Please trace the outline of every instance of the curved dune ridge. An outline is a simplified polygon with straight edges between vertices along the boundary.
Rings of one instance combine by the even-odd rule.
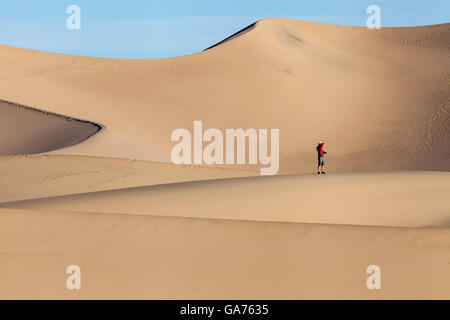
[[[66,55],[0,46],[0,98],[29,106],[47,106],[41,111],[0,101],[0,299],[24,298],[97,299],[196,299],[311,299],[449,299],[450,261],[450,108],[450,24],[405,28],[383,28],[379,30],[274,18],[263,19],[199,53],[176,58],[147,60],[109,59]],[[261,177],[257,166],[177,165],[170,163],[171,131],[183,127],[193,132],[193,120],[202,120],[204,128],[280,129],[280,176]],[[66,266],[77,263],[82,269],[82,290],[66,290]],[[367,290],[367,266],[377,264],[382,269],[382,290]],[[316,141],[325,141],[327,175],[316,175]]]
[[[448,84],[450,41],[449,24],[407,28],[386,28],[371,30],[361,27],[336,26],[309,22],[275,18],[258,21],[251,30],[209,50],[193,55],[167,59],[145,60],[108,59],[73,56],[6,47],[0,47],[0,66],[3,76],[0,80],[0,97],[26,105],[45,105],[49,111],[102,124],[148,148],[150,154],[144,160],[170,161],[171,142],[170,135],[177,128],[192,128],[194,120],[202,120],[205,128],[276,128],[280,129],[280,173],[309,173],[315,160],[314,147],[318,140],[323,140],[329,154],[329,169],[335,172],[396,170],[400,169],[449,170],[449,88]],[[102,145],[92,155],[102,155]],[[161,155],[156,160],[151,154]]]
[[[248,177],[229,179],[214,179],[182,183],[175,183],[62,196],[23,201],[0,203],[0,207],[57,211],[63,211],[67,208],[77,212],[93,212],[167,216],[178,216],[241,220],[332,224],[365,225],[407,227],[450,227],[450,202],[440,200],[450,193],[450,173],[438,172],[418,172],[409,172],[366,174],[339,174],[319,179],[315,176],[303,176]]]
[[[59,149],[80,143],[101,130],[101,126],[97,124],[80,120],[49,113],[36,109],[4,101],[0,101],[0,155],[32,154],[46,152]]]

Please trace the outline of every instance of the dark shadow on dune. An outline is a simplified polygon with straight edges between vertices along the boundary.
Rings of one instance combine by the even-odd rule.
[[[295,35],[286,30],[284,30],[284,35],[286,36],[290,43],[297,45],[299,45],[303,44],[303,40]]]
[[[210,49],[220,45],[231,40],[244,34],[250,31],[255,27],[256,23],[256,22],[235,33],[223,40],[203,50],[204,51],[206,51]]]
[[[51,151],[71,146],[79,143],[87,139],[101,130],[102,126],[96,123],[91,122],[53,113],[7,101],[0,100],[0,156],[5,155],[14,155],[33,154]]]

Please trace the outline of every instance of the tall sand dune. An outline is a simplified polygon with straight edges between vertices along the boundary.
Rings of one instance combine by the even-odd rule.
[[[108,59],[73,56],[0,46],[0,100],[13,103],[0,102],[0,299],[80,299],[122,298],[127,299],[284,299],[318,298],[329,299],[450,299],[450,172],[450,24],[405,28],[384,28],[377,30],[275,18],[261,20],[202,52],[184,57],[149,60]],[[176,165],[169,163],[172,146],[171,133],[180,127],[193,131],[193,121],[202,120],[204,128],[280,129],[280,176],[260,177],[258,167],[245,165],[238,166]],[[318,140],[325,141],[328,175],[315,175],[316,156],[315,146]],[[82,270],[82,290],[66,289],[66,267],[75,264]],[[382,290],[367,289],[367,266],[380,265]]]
[[[23,104],[45,106],[45,110],[99,123],[148,148],[147,161],[155,154],[159,155],[157,161],[170,161],[170,133],[177,128],[192,128],[193,120],[202,120],[206,128],[280,128],[280,173],[309,173],[315,160],[314,146],[318,139],[324,140],[329,156],[329,169],[333,171],[379,171],[403,169],[449,170],[449,82],[450,24],[405,28],[383,28],[379,30],[274,18],[259,21],[247,32],[201,53],[177,58],[149,60],[101,59],[48,53],[2,46],[0,50],[0,98]],[[91,155],[103,155],[100,144]]]

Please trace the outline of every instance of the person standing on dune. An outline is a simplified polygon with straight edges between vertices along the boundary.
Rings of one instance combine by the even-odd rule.
[[[325,174],[324,167],[325,164],[324,155],[328,153],[323,150],[324,143],[321,141],[319,141],[317,146],[316,148],[318,156],[318,174]]]

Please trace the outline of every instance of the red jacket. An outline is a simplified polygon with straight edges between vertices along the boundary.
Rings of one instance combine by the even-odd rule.
[[[324,143],[321,144],[316,147],[316,149],[318,153],[318,157],[323,156],[325,156],[323,155],[327,153],[323,150]]]

